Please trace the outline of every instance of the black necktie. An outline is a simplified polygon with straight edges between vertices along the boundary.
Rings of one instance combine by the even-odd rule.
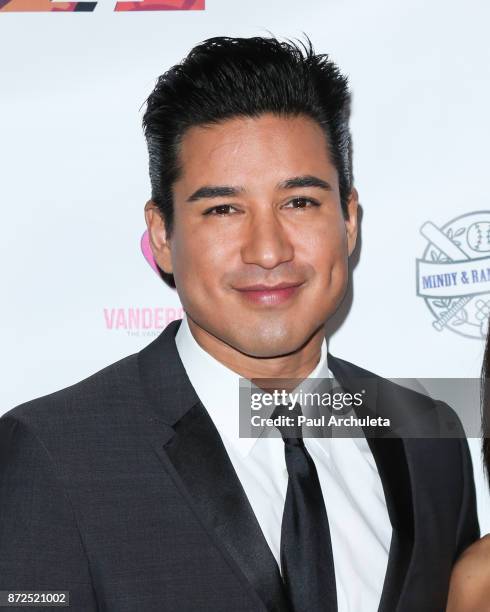
[[[300,426],[289,426],[277,425],[285,444],[285,460],[289,476],[281,529],[281,571],[287,592],[294,612],[337,612],[337,600],[333,558],[328,520],[320,484],[314,462],[305,447]],[[291,411],[288,406],[282,405],[275,408],[273,417],[284,416],[293,417],[295,424],[302,410],[297,402]]]

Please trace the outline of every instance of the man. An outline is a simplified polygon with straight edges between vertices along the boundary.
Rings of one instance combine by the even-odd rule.
[[[0,589],[69,590],[72,609],[123,611],[335,611],[444,611],[451,567],[461,551],[479,536],[469,451],[456,417],[448,407],[383,380],[327,353],[324,326],[345,296],[349,257],[356,244],[358,195],[353,185],[347,80],[327,56],[270,38],[213,38],[194,48],[185,60],[160,77],[148,101],[144,124],[149,151],[152,197],[144,208],[153,254],[166,279],[174,283],[187,316],[170,324],[150,345],[69,388],[18,406],[1,419]],[[239,379],[280,381],[326,379],[333,376],[345,391],[370,393],[358,414],[386,416],[390,428],[366,426],[360,438],[302,438],[301,432],[257,439],[238,436]],[[434,425],[450,421],[460,434],[450,439],[435,439]]]

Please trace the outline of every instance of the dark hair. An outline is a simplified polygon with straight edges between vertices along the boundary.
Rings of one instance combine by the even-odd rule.
[[[482,447],[483,461],[487,479],[490,485],[490,391],[489,387],[490,381],[490,325],[487,336],[481,375],[481,399],[482,421]]]
[[[179,176],[179,145],[186,130],[193,126],[217,123],[236,116],[253,117],[269,112],[281,115],[306,115],[317,121],[325,132],[332,161],[338,172],[340,197],[344,216],[347,217],[347,202],[352,186],[352,149],[349,129],[350,97],[347,79],[326,55],[316,55],[308,38],[306,43],[281,42],[274,38],[253,37],[247,38],[213,37],[194,47],[182,62],[174,66],[158,78],[155,88],[146,101],[147,107],[142,121],[149,152],[149,171],[152,189],[152,199],[158,207],[165,221],[168,237],[173,231],[173,209],[172,186]]]

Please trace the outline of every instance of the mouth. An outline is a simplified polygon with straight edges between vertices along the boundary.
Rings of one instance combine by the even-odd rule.
[[[303,282],[293,284],[291,283],[281,283],[273,286],[259,285],[253,285],[237,289],[240,295],[250,303],[268,306],[273,306],[282,304],[288,301],[298,293],[300,289],[304,284]]]

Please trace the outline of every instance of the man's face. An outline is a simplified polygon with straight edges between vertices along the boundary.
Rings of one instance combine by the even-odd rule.
[[[348,276],[348,257],[356,244],[357,195],[354,189],[349,202],[349,220],[345,220],[341,210],[337,172],[329,157],[325,135],[317,123],[305,116],[285,118],[265,113],[258,118],[234,118],[209,127],[193,127],[184,134],[180,154],[182,173],[174,185],[174,227],[170,240],[165,241],[164,227],[154,241],[156,261],[164,271],[173,273],[178,294],[188,317],[203,330],[242,353],[257,357],[273,357],[297,351],[320,329],[336,309],[344,295]],[[284,283],[296,287],[269,292],[246,290],[255,285],[275,286]]]

